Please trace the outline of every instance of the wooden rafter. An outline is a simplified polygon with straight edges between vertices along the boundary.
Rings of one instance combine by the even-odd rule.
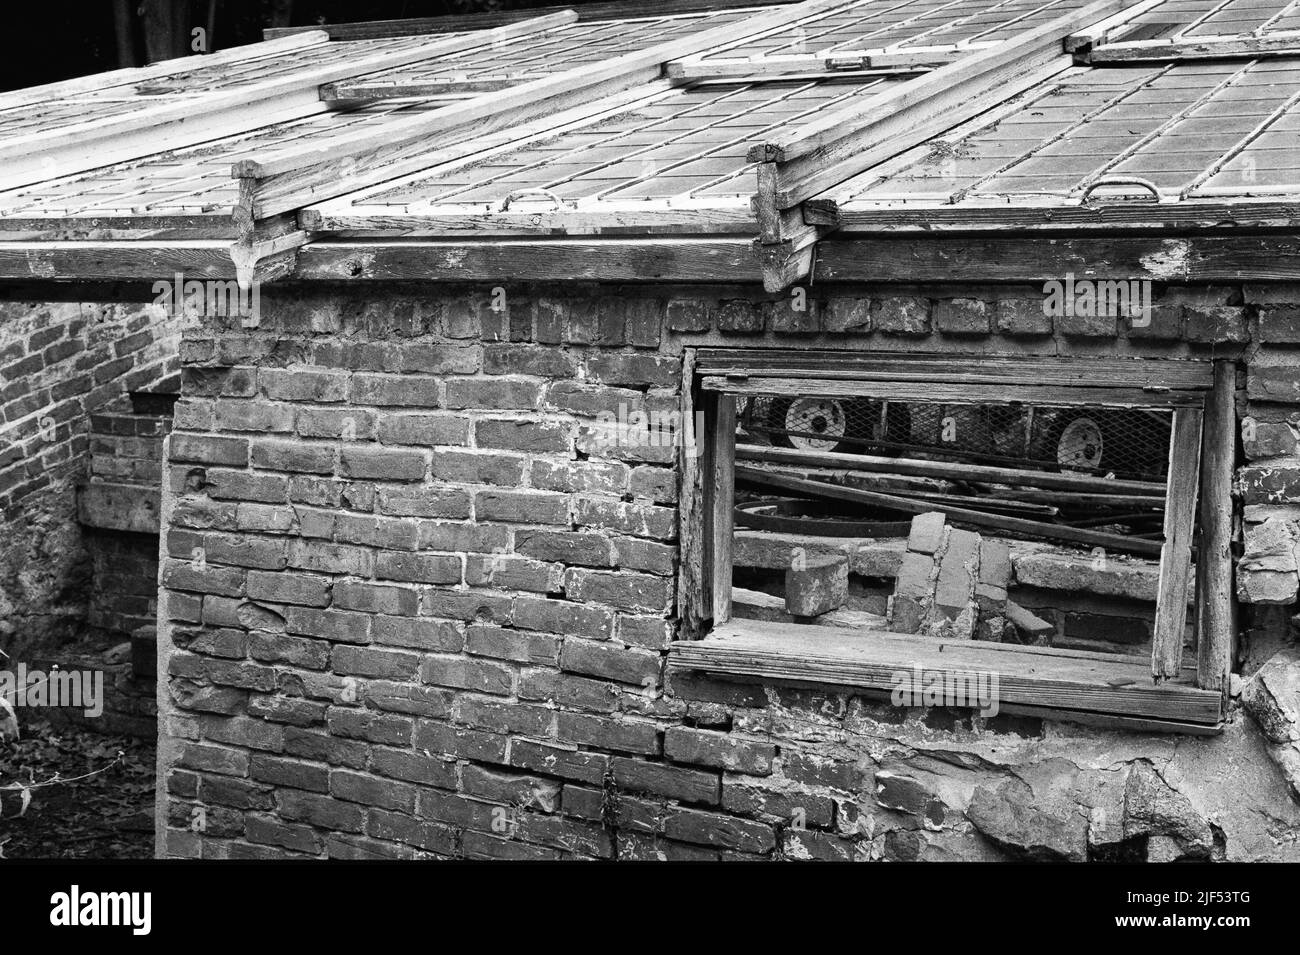
[[[1280,31],[1272,34],[1190,38],[1182,37],[1172,40],[1164,40],[1103,43],[1080,56],[1080,61],[1093,65],[1174,62],[1181,62],[1211,59],[1235,59],[1246,60],[1300,55],[1300,31]]]

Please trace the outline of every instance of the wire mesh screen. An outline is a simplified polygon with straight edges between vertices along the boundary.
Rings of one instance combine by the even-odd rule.
[[[760,396],[747,401],[741,410],[740,429],[747,436],[779,447],[876,455],[918,457],[1011,467],[1159,481],[1166,477],[1172,416],[1169,411],[1107,409],[1087,406],[1065,408],[1010,404],[963,404],[885,401],[863,398],[779,397]]]

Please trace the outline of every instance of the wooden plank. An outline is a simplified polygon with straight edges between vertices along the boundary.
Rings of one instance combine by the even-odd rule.
[[[700,349],[698,370],[700,374],[740,377],[756,374],[768,377],[814,377],[832,379],[865,379],[1017,384],[1030,381],[1040,385],[1064,385],[1082,387],[1122,387],[1139,386],[1146,389],[1209,390],[1214,384],[1214,371],[1211,361],[1060,356],[1051,358],[976,355],[964,356],[961,364],[954,364],[949,355],[933,353],[857,353],[819,349],[798,350],[708,347]]]
[[[440,236],[454,234],[477,235],[570,235],[669,234],[678,235],[736,233],[752,236],[757,226],[748,200],[723,197],[714,200],[685,203],[675,200],[582,201],[573,208],[558,209],[522,206],[505,211],[484,211],[481,204],[473,209],[444,207],[408,212],[401,208],[359,205],[352,207],[348,196],[302,210],[301,223],[311,231],[355,236],[369,234],[392,237]]]
[[[81,94],[141,83],[198,69],[221,67],[327,44],[330,36],[324,31],[315,26],[303,28],[294,35],[230,48],[204,55],[183,57],[155,62],[144,67],[128,68],[89,75],[0,94],[0,110],[60,99]]]
[[[815,276],[816,281],[911,282],[1041,282],[1061,279],[1068,272],[1079,278],[1128,279],[1174,282],[1239,281],[1300,281],[1300,237],[1285,233],[1249,235],[1208,236],[1060,237],[1027,236],[903,237],[859,238],[819,242]]]
[[[748,158],[757,162],[775,162],[781,164],[778,204],[784,209],[854,175],[877,160],[854,161],[854,158],[889,146],[898,153],[929,135],[929,125],[940,111],[951,126],[988,107],[987,99],[1002,91],[995,102],[1014,94],[1010,88],[1018,77],[1035,76],[1035,83],[1045,71],[1067,69],[1071,62],[1063,52],[1064,37],[1123,8],[1125,0],[1101,0],[923,76],[752,147]],[[926,133],[906,132],[924,128]]]
[[[708,480],[707,508],[710,514],[709,529],[711,540],[709,566],[712,596],[712,617],[715,627],[731,618],[733,562],[733,526],[735,499],[735,465],[736,401],[732,396],[724,394],[705,395],[705,438],[711,447]]]
[[[1033,487],[1062,492],[1092,493],[1101,496],[1132,494],[1142,494],[1144,500],[1158,494],[1158,501],[1163,501],[1164,485],[1156,483],[1100,478],[1083,475],[1033,471],[980,465],[830,452],[812,452],[752,445],[737,444],[736,455],[738,460],[761,460],[788,465],[838,468],[857,471],[993,483],[1019,487]]]
[[[1200,449],[1203,412],[1197,409],[1180,409],[1175,411],[1170,445],[1164,528],[1164,543],[1161,550],[1156,616],[1153,629],[1151,671],[1157,681],[1177,677],[1181,667],[1187,610],[1187,588],[1190,577],[1191,553],[1200,471]]]
[[[694,385],[696,349],[688,348],[684,352],[680,402],[685,439],[678,453],[682,477],[678,512],[681,576],[679,607],[683,625],[682,635],[684,639],[696,639],[703,636],[711,611],[712,588],[704,583],[706,579],[711,581],[709,557],[711,542],[706,539],[709,520],[705,510],[707,497],[703,476],[709,472],[710,450],[706,443],[706,434],[697,433],[695,411],[703,407]]]
[[[325,31],[333,40],[353,40],[422,35],[465,30],[480,30],[514,22],[527,17],[569,9],[561,5],[474,14],[273,28],[264,29],[263,34],[268,39],[289,36],[308,31]],[[647,5],[641,0],[616,0],[612,2],[583,3],[575,8],[580,21],[589,21],[687,14],[798,3],[801,0],[655,0],[652,13],[647,13]]]
[[[881,49],[839,52],[832,54],[791,54],[729,59],[721,58],[705,58],[708,54],[698,54],[689,58],[671,61],[665,67],[665,76],[689,82],[725,78],[785,77],[791,74],[818,74],[875,71],[914,72],[946,65],[971,54],[972,47],[942,47],[889,50]],[[978,49],[991,44],[977,44],[972,49]]]
[[[703,389],[752,396],[807,396],[890,399],[909,401],[948,403],[965,401],[995,403],[1022,402],[1051,407],[1069,407],[1085,404],[1110,408],[1163,408],[1201,405],[1202,397],[1194,392],[1172,391],[1147,392],[1140,388],[1079,388],[1012,384],[956,384],[940,381],[850,380],[753,377],[743,380],[709,375],[703,379]]]
[[[1152,556],[1161,553],[1161,546],[1153,542],[1114,534],[958,508],[931,502],[914,501],[888,494],[793,478],[767,470],[738,465],[735,469],[737,480],[760,486],[817,498],[881,507],[913,514],[937,511],[945,513],[952,522],[1040,539],[1062,541],[1121,552]]]
[[[1236,635],[1232,552],[1232,482],[1235,462],[1236,434],[1235,395],[1236,367],[1230,360],[1215,361],[1215,389],[1207,401],[1202,452],[1200,540],[1197,553],[1196,608],[1196,628],[1198,648],[1197,686],[1226,693],[1235,654],[1234,644]]]
[[[1092,65],[1172,62],[1181,62],[1211,59],[1244,59],[1285,57],[1300,55],[1300,31],[1279,32],[1260,36],[1247,35],[1166,40],[1107,43],[1095,47],[1081,58]]]
[[[300,250],[294,275],[297,279],[450,281],[457,280],[516,282],[566,280],[653,282],[758,282],[761,273],[754,245],[749,239],[678,238],[625,240],[598,239],[438,241],[428,240],[386,241],[310,242]]]
[[[231,242],[222,240],[188,240],[184,241],[129,241],[107,242],[73,241],[41,242],[0,242],[0,278],[64,280],[73,279],[101,280],[110,279],[171,279],[178,271],[193,279],[236,279],[236,269],[230,254]]]
[[[890,691],[902,676],[920,671],[998,675],[998,700],[1053,710],[1062,709],[1216,725],[1221,717],[1220,694],[1177,683],[1152,684],[1143,664],[1117,657],[1113,662],[1025,652],[1002,652],[990,648],[1000,646],[976,641],[949,641],[877,631],[864,635],[816,625],[798,626],[737,619],[717,629],[704,640],[675,642],[670,649],[669,668],[766,679],[804,680],[816,684]]]
[[[816,199],[816,214],[839,226],[840,234],[913,233],[1032,230],[1060,232],[1064,230],[1166,232],[1173,230],[1219,229],[1226,226],[1238,229],[1283,229],[1300,217],[1300,183],[1276,191],[1292,194],[1282,199],[1251,198],[1260,189],[1246,184],[1232,187],[1230,201],[1207,201],[1197,198],[1187,201],[1152,203],[1101,203],[1085,205],[1046,202],[996,201],[964,201],[945,206],[917,200],[893,203],[852,200],[842,204],[823,198]]]

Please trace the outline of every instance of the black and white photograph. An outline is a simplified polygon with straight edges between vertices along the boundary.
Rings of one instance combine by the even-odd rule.
[[[231,891],[296,912],[264,939],[372,937],[381,922],[336,926],[330,908],[456,911],[456,886],[526,884],[542,919],[577,914],[577,897],[643,897],[620,931],[685,908],[706,919],[870,917],[967,940],[976,916],[1082,939],[1207,937],[1229,946],[1286,923],[1300,850],[1300,0],[106,0],[17,0],[5,7],[0,75],[0,869],[15,886],[6,920],[55,939],[252,941]],[[524,933],[542,922],[513,909],[463,919]]]

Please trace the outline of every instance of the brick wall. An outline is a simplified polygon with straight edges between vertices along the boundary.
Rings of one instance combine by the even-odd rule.
[[[148,388],[175,372],[179,324],[157,307],[132,304],[104,305],[0,302],[0,646],[16,658],[32,650],[44,653],[81,635],[86,622],[92,570],[77,521],[76,483],[90,471],[90,416],[104,411],[129,409],[129,391]]]
[[[1249,720],[1234,719],[1220,738],[1191,739],[941,711],[904,711],[848,695],[665,676],[665,650],[675,635],[678,476],[668,449],[609,446],[595,424],[602,410],[676,408],[683,345],[712,343],[1018,354],[1146,354],[1169,357],[1243,354],[1258,329],[1259,309],[1236,288],[1165,291],[1148,330],[1044,317],[1036,289],[839,289],[804,313],[741,289],[506,290],[508,309],[492,311],[493,289],[367,290],[285,286],[264,291],[262,326],[250,331],[212,320],[182,341],[183,393],[170,439],[163,512],[166,558],[159,609],[160,672],[164,673],[159,816],[160,853],[176,857],[769,858],[1298,858],[1284,831],[1300,824],[1300,812]]]

